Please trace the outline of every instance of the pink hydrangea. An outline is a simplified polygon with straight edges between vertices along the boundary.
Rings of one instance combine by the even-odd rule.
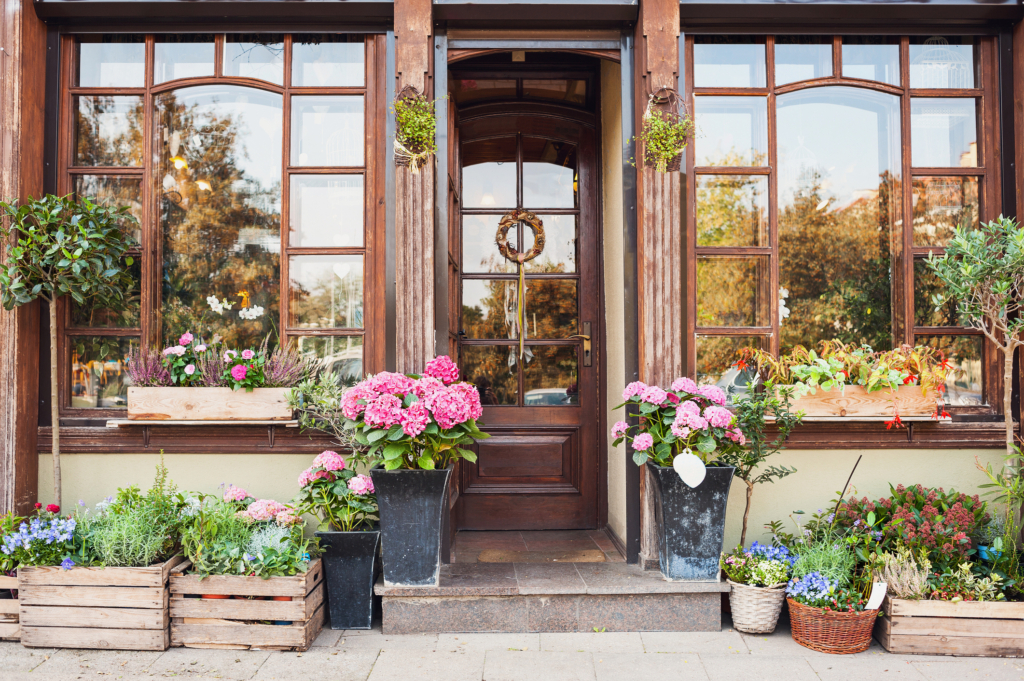
[[[365,422],[373,428],[389,428],[400,421],[402,410],[402,400],[392,394],[384,394],[367,404],[364,415]]]
[[[685,411],[679,410],[673,424],[678,428],[688,427],[694,430],[703,430],[707,428],[708,424],[707,420],[699,415],[699,413],[693,413],[690,411]]]
[[[403,395],[411,391],[414,384],[414,380],[402,374],[390,372],[381,372],[368,378],[364,382],[368,388],[379,394],[385,394],[392,395],[401,394]]]
[[[651,404],[660,405],[666,401],[667,395],[666,391],[657,386],[649,386],[641,393],[641,400]]]
[[[436,378],[447,384],[451,384],[459,380],[459,370],[457,366],[448,356],[437,356],[427,364],[423,373],[428,376]]]
[[[613,438],[618,438],[624,436],[628,429],[628,424],[623,421],[618,421],[612,426],[611,434]]]
[[[346,391],[341,398],[340,405],[342,411],[345,416],[350,419],[357,419],[364,410],[367,404],[376,398],[377,394],[365,385],[364,381]]]
[[[190,333],[186,331],[179,339],[179,346],[186,346],[190,344],[194,340],[194,336]]]
[[[651,448],[654,444],[653,437],[647,433],[641,433],[634,438],[633,443],[633,449],[637,451],[645,451]]]
[[[313,467],[321,467],[327,471],[337,471],[344,470],[346,466],[345,459],[335,451],[327,450],[318,455],[313,462]]]
[[[374,486],[371,477],[360,474],[355,476],[348,481],[348,486],[350,490],[359,495],[371,494],[375,492]]]
[[[692,379],[685,377],[679,377],[674,380],[670,386],[673,391],[690,393],[692,394],[697,392],[697,385]]]
[[[444,389],[444,383],[440,380],[431,376],[423,376],[414,383],[412,391],[415,395],[421,399],[425,398],[432,393],[440,389]]]
[[[250,497],[251,495],[244,489],[229,484],[226,489],[223,498],[224,501],[229,502],[241,502]]]
[[[478,417],[482,410],[478,394],[474,387],[468,384],[462,383],[432,392],[424,401],[440,428],[449,429],[468,420]]]
[[[424,431],[429,423],[430,419],[430,415],[428,410],[422,401],[417,401],[402,412],[400,423],[405,434],[411,437],[416,437]]]
[[[335,474],[314,466],[307,469],[301,473],[298,479],[298,483],[300,487],[304,487],[320,479],[324,479],[329,482],[333,482],[336,478]]]
[[[705,397],[718,405],[726,405],[726,395],[722,389],[715,385],[705,385],[697,388],[697,394]]]
[[[636,382],[632,382],[628,384],[623,392],[623,399],[628,400],[635,396],[642,394],[644,390],[648,388],[647,384],[638,381]]]
[[[733,428],[726,433],[726,437],[742,446],[746,444],[745,436],[739,428]]]
[[[672,423],[670,428],[672,433],[678,438],[682,439],[688,437],[692,430],[688,427],[680,425],[678,419]]]
[[[238,515],[257,522],[264,522],[274,520],[277,514],[290,510],[287,506],[276,501],[268,499],[261,499],[253,502],[249,505],[245,511],[241,511]]]
[[[231,370],[231,374],[232,378],[236,381],[241,381],[245,379],[247,374],[248,368],[244,365],[235,365]]]
[[[241,352],[241,357],[245,360],[252,360],[255,356],[255,352],[250,349],[246,349]]]
[[[479,392],[475,386],[468,383],[463,382],[451,385],[449,389],[461,395],[468,405],[470,419],[479,419],[482,415],[482,406]]]
[[[680,412],[687,412],[694,415],[700,415],[701,411],[700,406],[695,402],[691,400],[684,401],[677,408],[677,414]]]
[[[276,524],[281,527],[288,527],[300,524],[302,521],[301,517],[293,513],[291,509],[289,509],[276,514],[275,519]]]
[[[703,416],[711,426],[718,428],[725,428],[729,426],[733,419],[733,414],[726,408],[719,406],[709,406],[703,411]]]

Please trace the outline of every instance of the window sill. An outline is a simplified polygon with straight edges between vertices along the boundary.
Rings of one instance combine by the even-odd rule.
[[[261,454],[317,454],[327,449],[337,449],[338,445],[329,434],[300,432],[298,428],[260,425],[214,425],[198,427],[185,425],[165,425],[149,427],[106,428],[106,419],[69,422],[62,419],[61,434],[61,454],[97,454],[156,453],[161,450],[169,454]],[[41,453],[51,452],[51,427],[38,427],[37,450]]]
[[[933,420],[909,422],[902,428],[887,429],[884,422],[874,421],[856,421],[848,419],[843,422],[827,421],[807,422],[796,428],[790,435],[786,443],[786,449],[942,449],[1005,448],[1005,423],[1001,420],[974,421],[958,420],[937,422]]]

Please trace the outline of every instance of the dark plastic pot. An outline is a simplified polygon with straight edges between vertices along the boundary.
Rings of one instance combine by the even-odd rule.
[[[321,547],[327,594],[331,628],[336,630],[353,629],[371,629],[376,598],[373,593],[374,584],[380,569],[379,551],[381,542],[379,530],[346,532],[340,531],[316,532]]]
[[[656,523],[659,537],[659,557],[661,572],[666,579],[684,581],[717,581],[723,543],[728,496],[735,469],[731,467],[708,467],[705,479],[698,487],[691,488],[683,482],[673,468],[658,466],[648,461],[648,469],[654,482]]]
[[[376,492],[380,515],[384,581],[387,586],[438,586],[443,521],[452,467],[441,470],[394,470],[372,469],[371,475]]]

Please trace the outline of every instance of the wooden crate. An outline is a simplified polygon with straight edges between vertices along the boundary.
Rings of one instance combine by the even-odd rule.
[[[998,657],[1024,657],[1024,602],[965,602],[953,603],[944,601],[887,599],[883,605],[884,617],[880,617],[875,626],[874,636],[890,653]]]
[[[293,412],[288,406],[288,394],[291,388],[257,388],[250,392],[223,387],[128,387],[127,413],[130,420],[207,421],[241,420],[252,421],[280,420],[285,421],[292,419]]]
[[[894,411],[894,400],[898,404],[901,417],[932,416],[941,402],[937,393],[932,392],[924,394],[920,386],[903,385],[894,394],[887,389],[868,392],[864,386],[848,385],[842,391],[837,388],[827,391],[817,388],[815,393],[792,398],[791,409],[794,413],[802,409],[807,417],[892,418]]]
[[[173,570],[170,580],[171,645],[198,648],[252,649],[306,651],[319,634],[324,623],[326,599],[322,563],[318,557],[310,563],[306,573],[288,577],[272,577],[265,580],[259,577],[231,576],[211,576],[201,579],[198,575],[184,574],[185,564]],[[263,597],[292,597],[291,601],[232,599],[209,600],[194,597],[204,594]],[[267,621],[290,621],[289,625],[264,624]]]
[[[147,567],[73,567],[66,570],[59,567],[31,567],[18,569],[19,611],[22,644],[28,647],[47,647],[132,650],[165,650],[169,647],[168,580],[171,570],[185,559],[181,556],[176,556],[165,562]]]
[[[15,641],[20,640],[19,604],[18,599],[0,599],[0,640]],[[0,576],[0,589],[18,589],[18,581],[17,577]]]

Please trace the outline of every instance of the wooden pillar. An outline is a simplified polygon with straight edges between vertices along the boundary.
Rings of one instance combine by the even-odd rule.
[[[0,195],[5,201],[43,195],[46,28],[35,14],[31,0],[0,0],[0,48],[0,162]],[[37,497],[38,463],[37,444],[39,360],[39,304],[29,304],[10,312],[0,309],[0,511],[28,512]]]
[[[415,175],[406,167],[396,167],[395,235],[396,241],[396,371],[406,373],[418,373],[434,354],[434,200],[435,162],[433,158]],[[432,0],[395,0],[396,93],[410,85],[430,97],[432,92]]]
[[[641,380],[650,384],[667,385],[683,372],[683,237],[681,220],[680,172],[661,173],[642,166],[638,148],[638,231],[639,352]],[[637,91],[636,130],[641,130],[641,118],[650,94],[664,87],[676,89],[678,80],[680,13],[678,0],[642,0],[636,36]],[[641,480],[641,534],[640,563],[649,567],[657,566],[658,548],[651,483],[645,468]]]

